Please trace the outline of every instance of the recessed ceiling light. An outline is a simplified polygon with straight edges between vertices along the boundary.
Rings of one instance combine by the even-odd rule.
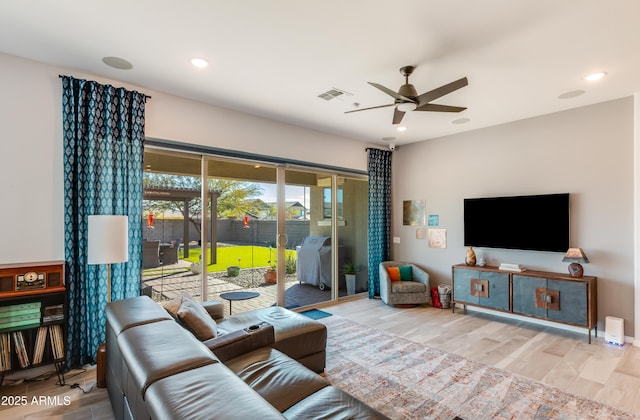
[[[458,119],[454,120],[453,119],[452,124],[464,124],[469,122],[471,120],[468,118],[460,118]]]
[[[585,80],[590,81],[594,81],[599,80],[606,76],[608,74],[605,72],[597,72],[587,75],[585,78]]]
[[[192,58],[190,61],[193,66],[199,68],[204,68],[208,67],[209,63],[205,59],[199,58]]]
[[[103,57],[102,60],[103,63],[113,68],[115,68],[121,70],[129,70],[133,68],[133,65],[128,61],[118,57]]]
[[[397,131],[398,131],[402,132],[407,130],[407,127],[405,126],[399,126],[398,128],[397,126]]]
[[[585,91],[583,90],[576,90],[572,91],[566,92],[558,96],[559,99],[568,99],[576,97],[581,95],[585,93]]]

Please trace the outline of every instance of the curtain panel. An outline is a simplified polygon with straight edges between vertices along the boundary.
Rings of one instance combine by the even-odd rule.
[[[390,237],[391,215],[391,151],[374,148],[368,148],[368,166],[369,182],[368,201],[369,205],[368,224],[368,285],[369,299],[380,295],[379,263],[390,259]]]
[[[137,296],[140,292],[141,249],[142,243],[142,201],[145,94],[66,76],[62,76],[63,145],[64,189],[65,258],[67,265],[66,283],[68,303],[66,361],[69,367],[78,367],[94,360],[98,348],[105,340],[105,306],[107,302],[107,265],[87,265],[87,235],[89,215],[127,215],[129,220],[128,231],[129,262],[111,265],[111,289],[112,301]]]

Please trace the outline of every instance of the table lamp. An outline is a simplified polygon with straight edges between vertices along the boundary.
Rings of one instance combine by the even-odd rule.
[[[88,218],[88,256],[87,263],[92,265],[107,264],[107,301],[111,302],[111,263],[120,263],[128,261],[128,216],[116,215],[90,215]]]
[[[569,248],[564,257],[562,261],[565,262],[570,262],[568,269],[571,276],[578,278],[583,276],[584,271],[581,263],[588,263],[590,262],[583,250],[580,248]]]

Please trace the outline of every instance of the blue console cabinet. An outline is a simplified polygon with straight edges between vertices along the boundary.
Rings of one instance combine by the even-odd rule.
[[[496,267],[478,267],[461,264],[452,267],[453,288],[452,308],[454,312],[456,304],[477,306],[565,324],[587,328],[589,344],[591,340],[591,330],[594,329],[597,337],[597,277],[585,276],[577,278],[562,274],[537,271],[511,272],[500,270]]]

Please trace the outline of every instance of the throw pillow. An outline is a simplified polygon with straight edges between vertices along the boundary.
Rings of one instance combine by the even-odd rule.
[[[393,282],[400,281],[400,274],[399,267],[388,267],[386,268],[390,278],[390,281]]]
[[[400,266],[399,269],[400,280],[403,281],[413,281],[412,271],[412,267],[410,266]]]
[[[216,337],[217,333],[217,325],[202,305],[189,297],[183,296],[181,305],[177,313],[177,317],[183,325],[195,335],[201,341],[207,340]]]
[[[160,305],[175,319],[177,319],[177,313],[182,303],[184,297],[194,300],[189,293],[183,291],[179,296],[175,298],[164,302]]]

